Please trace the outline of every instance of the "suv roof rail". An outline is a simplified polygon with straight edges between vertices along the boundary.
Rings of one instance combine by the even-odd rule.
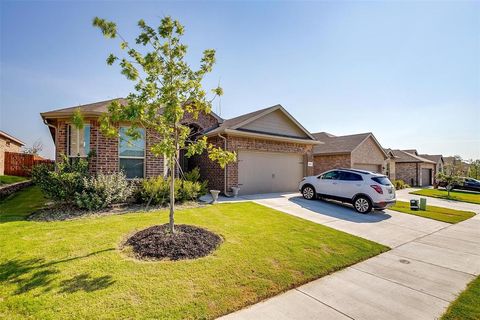
[[[356,169],[348,168],[338,168],[338,170],[344,170],[360,173],[368,174],[372,174],[374,172],[372,172],[365,170]]]

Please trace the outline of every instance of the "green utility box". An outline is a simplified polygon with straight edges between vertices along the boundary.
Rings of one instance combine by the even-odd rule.
[[[425,211],[426,209],[427,203],[427,199],[425,198],[420,198],[420,210],[421,210]]]

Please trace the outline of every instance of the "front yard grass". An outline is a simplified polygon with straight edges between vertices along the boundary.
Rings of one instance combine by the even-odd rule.
[[[167,211],[93,217],[61,222],[35,222],[18,220],[34,206],[31,202],[38,201],[37,206],[42,206],[44,199],[38,196],[28,196],[39,189],[22,190],[16,197],[3,202],[1,216],[16,218],[0,221],[0,318],[9,319],[194,319],[210,319],[239,309],[388,250],[385,246],[252,203],[221,204],[177,211],[176,222],[180,224],[192,224],[206,228],[222,236],[224,241],[212,255],[196,260],[149,262],[135,260],[119,249],[119,244],[136,231],[150,226],[167,222]]]
[[[449,307],[445,314],[440,318],[443,320],[476,320],[480,319],[480,277],[478,277],[470,283],[465,290],[459,296]]]
[[[0,186],[10,184],[27,180],[27,178],[25,177],[14,176],[4,175],[0,175]]]
[[[457,191],[450,191],[450,198],[448,197],[448,193],[446,190],[438,189],[422,189],[415,191],[409,193],[413,194],[420,195],[451,200],[459,201],[477,204],[480,204],[480,193],[476,193]]]
[[[474,212],[456,210],[448,208],[434,206],[428,205],[427,206],[425,211],[420,210],[414,211],[415,210],[410,210],[410,206],[409,202],[397,201],[395,205],[388,208],[388,209],[423,217],[449,223],[457,223],[465,220],[475,216]]]

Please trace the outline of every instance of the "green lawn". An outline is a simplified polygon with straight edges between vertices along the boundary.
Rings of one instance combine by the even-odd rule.
[[[25,177],[14,176],[4,175],[0,175],[0,185],[6,184],[10,184],[26,180],[28,179]]]
[[[444,320],[476,320],[480,319],[480,277],[478,277],[470,283],[465,291],[461,293],[459,297],[451,304],[446,312],[441,319]]]
[[[22,191],[14,193],[5,199],[0,201],[0,224],[4,222],[12,221],[23,220],[30,214],[35,211],[43,207],[47,201],[44,197],[40,189],[34,186],[30,186]]]
[[[222,236],[225,240],[214,254],[200,259],[171,262],[145,262],[134,260],[119,249],[119,245],[129,234],[152,225],[166,223],[168,215],[167,211],[94,217],[60,222],[34,222],[18,220],[35,207],[40,207],[44,201],[35,187],[24,191],[1,204],[2,208],[0,227],[0,318],[9,319],[190,319],[194,318],[209,319],[231,312],[388,250],[385,246],[252,203],[220,204],[201,208],[180,210],[176,215],[176,222],[202,226]]]
[[[412,194],[420,195],[457,201],[467,202],[476,204],[480,204],[480,193],[475,193],[459,191],[450,191],[450,198],[448,198],[448,193],[446,190],[438,189],[421,189],[421,190],[410,192]]]
[[[416,211],[410,210],[410,206],[409,202],[397,201],[395,205],[388,208],[388,209],[419,216],[432,219],[449,223],[457,223],[465,220],[475,216],[474,212],[456,210],[447,208],[428,205],[427,201],[427,207],[425,211],[420,210]]]

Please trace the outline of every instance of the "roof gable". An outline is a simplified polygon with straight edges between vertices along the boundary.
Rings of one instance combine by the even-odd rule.
[[[4,139],[5,140],[9,140],[20,146],[24,146],[25,144],[25,143],[18,139],[5,132],[1,130],[0,131],[0,137]]]
[[[352,152],[358,148],[363,142],[370,138],[373,140],[378,147],[381,153],[383,153],[387,158],[387,155],[384,150],[379,143],[371,132],[351,135],[339,136],[335,136],[331,134],[324,132],[319,132],[312,135],[318,140],[325,144],[319,145],[314,147],[314,154],[322,155],[333,154],[347,154]]]
[[[408,152],[404,150],[400,150],[396,149],[398,150],[392,150],[395,156],[395,162],[400,162],[398,163],[405,162],[415,162],[436,163],[433,161],[429,160]]]
[[[271,133],[300,138],[307,138],[309,134],[302,129],[295,121],[279,108],[265,113],[261,113],[260,115],[238,124],[231,128],[239,130],[244,130],[262,133]]]

